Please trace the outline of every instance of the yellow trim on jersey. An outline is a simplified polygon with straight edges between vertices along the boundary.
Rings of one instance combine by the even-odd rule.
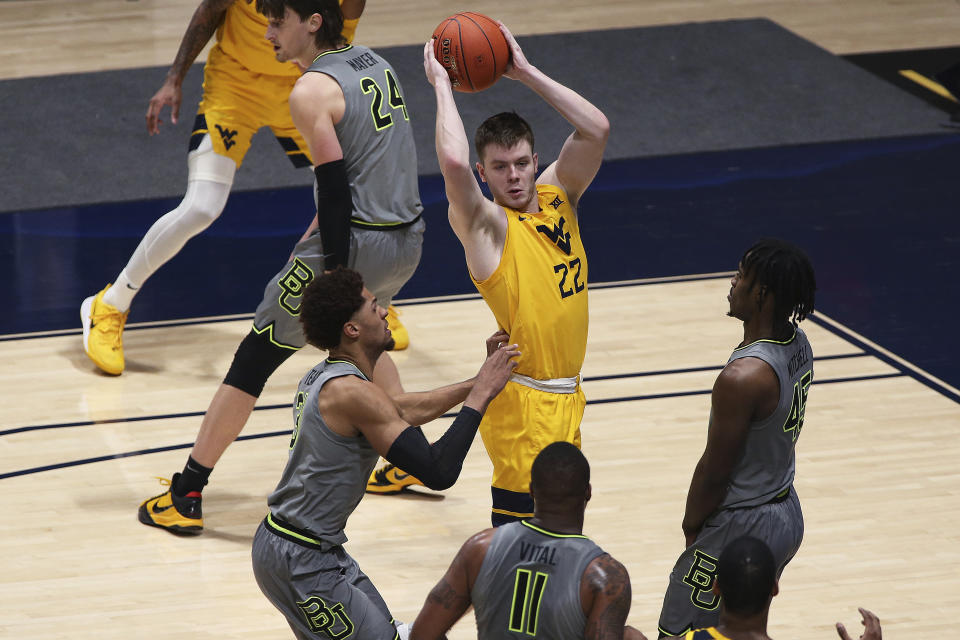
[[[516,512],[498,508],[491,508],[491,512],[522,518],[531,517],[535,514],[531,513]]]
[[[521,524],[538,532],[551,537],[560,538],[576,538],[589,539],[588,537],[582,534],[563,534],[547,530],[537,526],[527,521],[523,521]]]
[[[710,634],[711,637],[716,640],[729,640],[731,639],[722,634],[713,627],[706,628],[688,630],[684,636],[684,640],[691,640],[694,638],[694,634],[700,631],[705,631]]]

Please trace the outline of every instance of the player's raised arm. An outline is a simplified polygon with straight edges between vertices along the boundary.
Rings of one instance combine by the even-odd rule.
[[[543,171],[537,182],[541,184],[558,184],[563,187],[574,206],[592,181],[600,166],[608,137],[610,125],[606,117],[598,108],[574,91],[550,78],[529,62],[514,37],[506,26],[500,23],[500,28],[510,47],[512,59],[505,75],[514,80],[521,82],[539,95],[565,118],[576,129],[565,141],[557,160]]]
[[[439,165],[444,178],[446,193],[449,204],[449,217],[451,226],[467,252],[468,264],[472,253],[476,253],[474,245],[481,243],[490,232],[489,228],[496,223],[498,207],[485,198],[474,176],[470,160],[470,149],[463,123],[454,100],[452,86],[447,72],[435,58],[432,39],[424,45],[424,68],[428,81],[434,86],[437,103],[436,134],[436,149]],[[505,218],[501,225],[505,235],[506,223]]]

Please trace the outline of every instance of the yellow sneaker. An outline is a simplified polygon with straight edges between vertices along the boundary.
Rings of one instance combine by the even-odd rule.
[[[392,305],[388,307],[387,316],[388,325],[395,343],[392,350],[397,351],[406,349],[409,345],[409,335],[406,329],[400,321],[399,316],[400,312]]]
[[[380,469],[374,471],[368,481],[366,488],[366,492],[384,495],[388,495],[400,493],[410,486],[415,485],[419,485],[423,486],[423,483],[415,477],[402,471],[392,464],[389,463]]]
[[[175,473],[172,480],[159,478],[161,485],[170,487],[166,492],[145,501],[139,506],[138,517],[139,521],[147,525],[163,528],[177,535],[199,535],[203,529],[201,496],[200,492],[192,492],[183,497],[177,496],[173,493],[172,488],[180,473]]]
[[[84,299],[80,310],[83,329],[83,343],[86,354],[104,372],[114,375],[120,375],[124,369],[124,358],[122,340],[122,334],[129,311],[121,313],[114,307],[102,301],[104,294],[111,285],[109,284],[95,296]]]

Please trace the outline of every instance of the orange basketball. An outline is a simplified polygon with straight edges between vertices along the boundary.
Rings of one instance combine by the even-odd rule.
[[[435,57],[447,71],[454,89],[463,92],[477,92],[492,86],[505,71],[510,60],[510,48],[496,21],[482,14],[474,12],[460,12],[442,21],[433,32]]]

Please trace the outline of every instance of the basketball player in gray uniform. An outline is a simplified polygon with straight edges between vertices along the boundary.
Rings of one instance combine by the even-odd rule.
[[[777,577],[798,550],[803,536],[803,516],[793,483],[795,470],[795,445],[802,428],[808,391],[813,379],[813,353],[804,331],[797,326],[814,308],[815,275],[807,256],[798,248],[780,240],[762,240],[746,251],[731,282],[728,314],[742,321],[745,336],[714,383],[706,447],[691,480],[682,527],[687,545],[671,573],[659,622],[660,637],[682,635],[691,629],[715,626],[720,616],[720,597],[711,590],[721,550],[731,541],[747,534],[766,542],[775,557]]]
[[[547,638],[553,640],[608,638],[644,639],[639,630],[624,626],[631,602],[631,586],[626,568],[582,534],[585,507],[591,495],[588,461],[574,444],[557,441],[541,450],[532,464],[530,490],[534,503],[535,517],[479,532],[464,544],[440,582],[432,589],[411,630],[411,640],[434,640],[442,637],[472,604],[475,610],[479,639]]]
[[[169,490],[142,503],[138,515],[141,522],[180,534],[199,534],[202,530],[201,492],[217,460],[241,432],[270,374],[305,343],[298,321],[301,297],[307,284],[325,270],[346,265],[360,272],[381,304],[386,307],[415,270],[420,258],[424,224],[420,217],[422,208],[418,192],[414,140],[399,80],[390,64],[367,47],[346,44],[341,34],[343,19],[338,0],[315,0],[296,3],[297,12],[284,0],[257,0],[257,10],[269,17],[266,38],[273,44],[278,61],[295,61],[307,71],[298,79],[289,97],[292,120],[306,141],[315,164],[317,217],[295,248],[288,263],[267,285],[251,331],[239,345],[232,363],[203,420],[198,437],[182,473],[174,474]],[[385,355],[377,371],[398,388],[398,377],[390,357]]]
[[[300,381],[293,408],[294,426],[287,465],[276,489],[268,498],[270,511],[256,532],[252,553],[254,573],[262,592],[285,615],[297,638],[314,638],[321,634],[331,638],[394,639],[399,633],[381,596],[342,545],[348,540],[344,532],[347,520],[363,496],[368,477],[379,456],[417,475],[429,488],[444,489],[455,483],[488,403],[503,387],[516,365],[517,345],[500,344],[502,332],[487,340],[487,358],[474,379],[420,394],[408,407],[394,402],[381,387],[369,381],[377,361],[393,344],[386,313],[355,271],[340,268],[317,277],[303,295],[300,315],[307,341],[330,354]],[[452,425],[438,441],[430,445],[417,425],[440,416],[461,401],[463,406]]]

